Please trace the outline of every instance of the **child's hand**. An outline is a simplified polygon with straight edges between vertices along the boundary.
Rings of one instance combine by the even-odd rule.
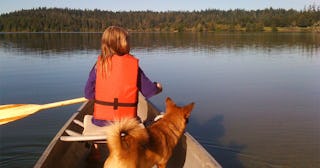
[[[162,92],[162,87],[161,83],[156,82],[156,87],[157,85],[158,90],[157,94],[161,92]]]

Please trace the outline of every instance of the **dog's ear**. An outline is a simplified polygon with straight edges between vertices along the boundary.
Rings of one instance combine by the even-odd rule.
[[[184,111],[185,111],[186,118],[189,118],[190,115],[192,110],[193,110],[195,103],[193,102],[189,104],[184,107]]]
[[[169,97],[167,97],[166,100],[166,106],[174,106],[175,104],[175,102]]]

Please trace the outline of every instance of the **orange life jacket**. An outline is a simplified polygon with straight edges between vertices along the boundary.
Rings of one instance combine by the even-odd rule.
[[[98,57],[96,79],[95,93],[94,116],[95,119],[104,120],[108,120],[112,121],[121,119],[122,118],[133,118],[137,116],[137,112],[138,90],[137,86],[138,68],[138,59],[129,54],[125,54],[127,55],[119,56],[116,55],[112,56],[111,67],[111,72],[102,73],[101,68],[100,60],[100,56]]]

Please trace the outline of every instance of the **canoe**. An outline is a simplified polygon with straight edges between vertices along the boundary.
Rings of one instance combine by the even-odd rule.
[[[93,102],[89,101],[83,104],[78,110],[78,112],[74,113],[52,140],[34,166],[36,168],[46,168],[57,167],[61,168],[84,167],[102,167],[108,155],[107,144],[91,141],[62,141],[60,137],[67,137],[66,129],[81,133],[84,129],[72,121],[77,120],[82,121],[85,115],[93,113]],[[167,167],[170,168],[191,168],[195,167],[202,168],[221,168],[220,164],[206,151],[204,147],[197,142],[187,131],[181,138],[172,155]],[[146,125],[160,112],[153,105],[142,96],[139,96],[138,111],[138,115]],[[100,155],[96,155],[93,151],[93,143],[98,143]]]

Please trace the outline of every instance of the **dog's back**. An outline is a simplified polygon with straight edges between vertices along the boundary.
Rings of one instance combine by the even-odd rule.
[[[177,106],[170,98],[166,98],[166,112],[163,117],[163,118],[146,128],[139,126],[139,123],[134,119],[124,119],[116,123],[108,128],[107,138],[110,154],[104,165],[105,168],[148,168],[156,165],[160,168],[165,168],[168,161],[171,156],[173,150],[184,131],[186,124],[194,105],[194,103],[181,107]]]
[[[194,103],[191,103],[185,106],[181,107],[177,106],[170,98],[166,98],[166,111],[163,117],[156,122],[148,127],[147,129],[149,137],[149,142],[148,147],[150,152],[145,154],[148,160],[153,160],[159,168],[163,168],[166,167],[167,163],[171,156],[174,149],[178,142],[186,127],[187,121],[194,106]]]
[[[117,122],[109,127],[107,131],[107,141],[110,154],[104,165],[105,168],[115,168],[119,167],[134,168],[141,167],[139,161],[139,156],[142,155],[141,151],[145,151],[140,149],[144,147],[148,140],[148,135],[144,127],[139,125],[138,121],[135,119],[122,119],[121,121]]]

